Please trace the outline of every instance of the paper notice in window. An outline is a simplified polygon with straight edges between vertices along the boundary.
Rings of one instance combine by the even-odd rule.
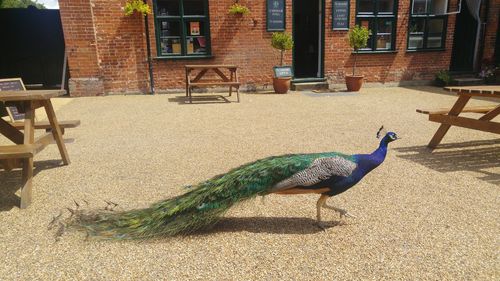
[[[200,35],[200,23],[198,22],[190,22],[190,35]]]

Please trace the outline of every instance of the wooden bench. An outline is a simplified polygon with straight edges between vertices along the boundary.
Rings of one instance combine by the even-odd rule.
[[[0,133],[16,145],[12,145],[0,146],[0,165],[7,170],[18,167],[22,168],[22,182],[20,206],[21,209],[27,208],[30,204],[32,200],[33,170],[33,162],[35,155],[45,147],[55,141],[58,147],[62,162],[66,165],[70,164],[69,156],[62,135],[62,130],[65,126],[70,127],[79,125],[79,121],[69,121],[64,125],[59,125],[51,100],[53,98],[61,96],[67,93],[63,90],[39,90],[35,91],[13,90],[0,91],[0,101],[4,104],[12,102],[21,102],[24,106],[24,122],[19,122],[14,120],[9,122],[0,117]],[[35,119],[36,108],[44,108],[49,122],[37,122]],[[44,129],[49,131],[35,137],[35,124],[38,124],[38,129]],[[49,128],[47,123],[51,124]]]
[[[440,123],[440,126],[430,141],[428,147],[432,149],[437,147],[451,126],[455,126],[487,132],[500,134],[500,123],[492,120],[500,114],[500,104],[489,106],[485,106],[465,107],[472,97],[487,97],[498,102],[500,99],[500,86],[481,85],[483,86],[454,87],[444,88],[456,93],[458,98],[455,103],[451,108],[447,109],[442,108],[438,109],[417,109],[416,112],[429,115],[429,121]],[[463,113],[477,113],[482,115],[476,119],[459,115]]]
[[[81,124],[80,120],[68,120],[64,121],[59,121],[59,126],[61,129],[61,133],[64,134],[65,129],[68,128],[73,128],[77,127]],[[36,130],[37,129],[45,129],[47,133],[51,131],[51,125],[49,121],[42,121],[40,122],[36,122],[34,126]],[[24,128],[24,122],[9,122],[9,124],[19,130],[23,130]]]
[[[18,145],[0,146],[0,167],[8,171],[22,166],[22,162],[20,162],[25,160],[23,159],[28,159],[32,157],[41,150],[45,147],[41,144],[35,144],[31,145]]]
[[[186,97],[188,97],[191,104],[192,102],[192,89],[195,87],[204,87],[225,86],[229,86],[229,96],[233,95],[232,94],[233,86],[236,90],[237,94],[237,101],[240,102],[239,93],[239,88],[241,84],[238,79],[237,72],[237,66],[233,65],[185,65],[186,79]],[[210,70],[216,73],[217,80],[213,81],[202,80],[207,72],[211,71]],[[198,74],[194,77],[191,76],[192,71],[199,70]],[[223,69],[227,69],[229,72],[229,78],[225,73],[224,75]]]
[[[479,106],[475,107],[467,107],[462,110],[461,113],[485,113],[489,112],[495,108],[497,106]],[[424,114],[448,114],[450,110],[450,108],[440,108],[438,109],[417,109],[416,112]]]
[[[32,145],[16,145],[0,146],[0,160],[19,158],[26,158],[33,157],[43,146],[38,144],[34,144]]]

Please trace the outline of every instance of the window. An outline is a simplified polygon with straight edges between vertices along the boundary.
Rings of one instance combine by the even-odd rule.
[[[445,0],[413,0],[411,4],[410,15],[410,20],[408,36],[408,50],[430,50],[443,49],[444,45],[447,22],[447,17],[445,13],[447,9],[448,2]]]
[[[372,31],[372,36],[369,37],[367,48],[360,50],[363,51],[389,51],[394,50],[395,39],[397,2],[396,0],[357,0],[356,19],[356,24],[367,28]]]
[[[209,15],[208,17],[208,0],[155,0],[155,27],[156,31],[158,56],[163,57],[210,57]]]

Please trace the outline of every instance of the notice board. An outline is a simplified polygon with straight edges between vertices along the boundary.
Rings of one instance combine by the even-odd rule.
[[[267,0],[266,11],[266,21],[267,31],[284,31],[286,26],[286,0]]]
[[[348,30],[349,28],[349,1],[347,0],[332,0],[332,26],[333,30]]]
[[[291,66],[276,66],[273,68],[275,77],[279,78],[284,77],[293,77],[293,71]]]
[[[9,115],[12,120],[19,120],[24,119],[25,115],[19,111],[20,107],[17,103],[10,103],[5,105],[0,102],[0,116],[5,116]],[[10,79],[0,79],[0,95],[2,91],[25,91],[25,86],[20,78],[12,78]]]

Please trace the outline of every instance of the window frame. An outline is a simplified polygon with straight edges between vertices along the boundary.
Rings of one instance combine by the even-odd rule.
[[[355,21],[355,25],[359,25],[362,20],[370,20],[369,28],[372,32],[372,35],[370,37],[367,48],[359,49],[359,53],[392,53],[396,52],[396,46],[395,46],[397,34],[397,20],[398,8],[399,0],[393,0],[393,8],[392,12],[379,12],[380,0],[369,0],[372,2],[373,12],[359,12],[359,7],[360,1],[356,0]],[[378,19],[390,19],[392,23],[391,34],[391,48],[387,49],[377,49],[376,44],[377,40],[378,28]]]
[[[446,50],[446,36],[448,28],[448,15],[446,14],[436,15],[430,12],[429,6],[428,5],[426,13],[418,14],[413,14],[414,0],[411,0],[410,3],[408,27],[407,38],[407,42],[406,51],[409,52],[434,51],[442,51]],[[429,36],[429,26],[428,22],[432,20],[437,20],[442,18],[443,22],[443,29],[441,35],[441,42],[442,42],[440,47],[427,47],[428,40]],[[424,19],[424,27],[422,47],[420,48],[410,48],[411,24],[414,19]],[[447,9],[450,4],[450,1],[446,1]],[[433,0],[427,0],[429,2]]]
[[[158,2],[162,0],[153,0],[153,14],[157,55],[156,59],[197,59],[212,58],[210,27],[209,0],[200,0],[203,2],[205,14],[203,15],[184,15],[184,0],[177,0],[179,4],[179,15],[167,16],[160,16],[158,10]],[[165,20],[178,21],[180,26],[180,35],[178,36],[181,44],[181,54],[162,54],[161,47],[161,39],[165,36],[161,36],[161,22]],[[186,41],[189,36],[187,33],[186,23],[197,20],[204,23],[206,31],[204,35],[206,39],[206,52],[202,54],[187,54],[187,46]],[[171,37],[177,37],[176,35]]]

